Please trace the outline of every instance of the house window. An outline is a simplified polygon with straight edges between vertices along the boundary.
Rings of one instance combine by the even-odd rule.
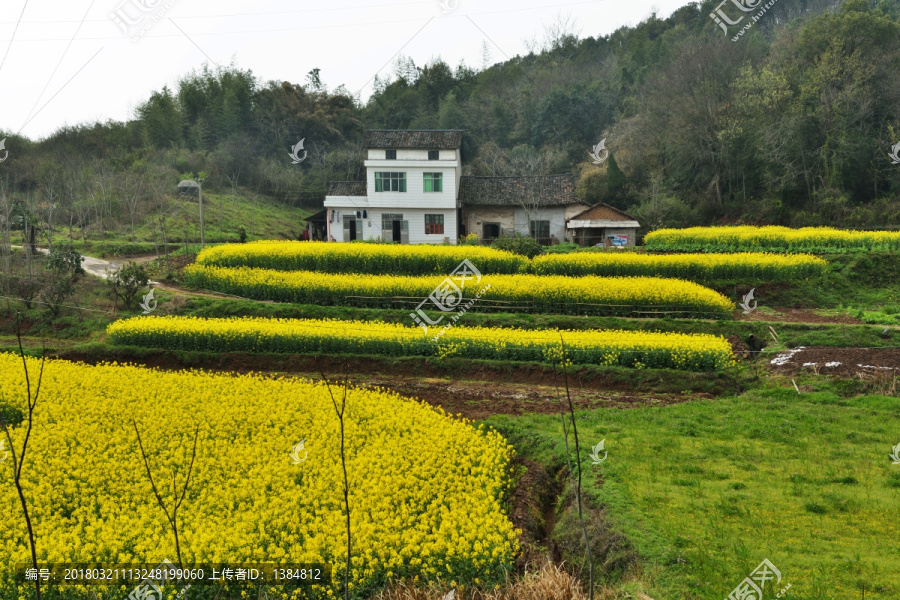
[[[439,151],[435,150],[432,150],[428,151],[428,160],[439,160]]]
[[[397,158],[396,151],[397,150],[386,150],[386,154],[385,158],[390,160],[394,160]]]
[[[375,192],[387,192],[391,191],[400,192],[406,192],[406,173],[398,172],[375,172]]]
[[[444,215],[440,214],[431,214],[433,215],[425,214],[425,234],[437,234],[442,235],[444,232]]]
[[[442,173],[424,173],[424,192],[442,192]]]
[[[550,237],[550,225],[549,221],[531,221],[530,229],[531,235],[539,241],[551,238]]]

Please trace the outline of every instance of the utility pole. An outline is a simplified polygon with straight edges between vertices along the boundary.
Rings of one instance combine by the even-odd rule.
[[[203,209],[202,190],[202,184],[204,180],[202,179],[198,179],[199,189],[199,205],[200,227],[200,231],[201,249],[205,248],[204,227]]]

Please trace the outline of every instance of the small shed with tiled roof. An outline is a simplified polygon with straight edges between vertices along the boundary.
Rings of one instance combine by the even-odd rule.
[[[463,230],[467,233],[475,233],[483,243],[489,243],[495,238],[515,232],[535,237],[544,245],[562,242],[566,235],[565,221],[588,207],[575,196],[575,178],[568,174],[559,175],[496,177],[483,177],[463,176],[460,181],[459,199],[462,215]]]
[[[599,203],[575,215],[566,221],[567,235],[574,241],[582,246],[593,246],[600,245],[610,247],[634,246],[636,241],[636,233],[640,226],[639,222],[626,212],[606,204]]]

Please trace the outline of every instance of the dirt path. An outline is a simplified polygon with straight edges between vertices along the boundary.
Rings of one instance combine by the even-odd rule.
[[[861,324],[864,322],[849,315],[821,315],[809,309],[787,308],[783,308],[773,307],[774,314],[766,314],[754,311],[749,314],[744,315],[742,311],[735,311],[735,320],[770,322],[807,323],[812,324]]]
[[[555,414],[560,410],[559,400],[565,401],[565,390],[560,390],[559,395],[555,386],[545,386],[528,383],[519,384],[460,380],[385,377],[367,377],[367,387],[380,387],[423,400],[452,414],[460,414],[469,419],[482,419],[494,414],[521,415],[526,413]],[[645,393],[603,390],[572,385],[570,392],[576,409],[660,407],[692,400],[713,398],[712,394],[698,393]]]
[[[874,371],[894,372],[900,369],[900,348],[853,348],[831,347],[798,347],[781,353],[771,360],[769,365],[771,369],[779,373],[790,374],[801,372],[811,372],[848,377],[855,377],[861,373],[870,373]]]
[[[100,258],[83,255],[82,268],[89,274],[107,280],[109,276],[117,271],[121,266],[120,264]],[[139,257],[136,259],[128,259],[137,262],[148,262],[155,259],[155,255],[148,257]],[[49,249],[37,247],[37,251],[42,254],[49,255]],[[157,282],[149,282],[154,285],[158,285]]]

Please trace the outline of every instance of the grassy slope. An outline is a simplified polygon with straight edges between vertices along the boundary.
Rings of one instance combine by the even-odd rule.
[[[585,493],[605,507],[616,527],[627,535],[645,560],[644,574],[656,590],[658,599],[722,599],[766,557],[774,563],[793,587],[784,598],[810,600],[860,597],[864,583],[867,598],[886,599],[900,597],[900,572],[896,569],[900,535],[900,467],[891,465],[886,453],[900,438],[895,418],[900,415],[900,399],[872,395],[843,400],[820,379],[824,391],[797,396],[790,383],[753,390],[740,397],[637,410],[598,410],[577,414],[582,446],[605,440],[609,458],[600,466],[591,466],[584,450]],[[519,451],[549,464],[563,456],[560,421],[552,416],[496,417],[486,420],[510,438]]]
[[[312,214],[311,210],[295,208],[276,201],[266,196],[240,191],[233,197],[230,192],[218,193],[204,191],[204,235],[206,243],[238,242],[239,238],[238,229],[241,225],[246,228],[249,240],[268,239],[298,239],[305,225],[305,218]],[[71,232],[76,240],[75,248],[84,254],[101,257],[130,256],[155,253],[151,225],[156,216],[151,212],[135,223],[135,236],[132,242],[130,219],[126,212],[105,236],[100,237],[87,232],[85,242],[80,241],[81,231]],[[169,243],[175,246],[183,245],[184,240],[200,241],[199,206],[197,201],[175,201],[176,208],[168,219]],[[66,241],[70,235],[67,227],[55,227],[54,232],[54,241]],[[45,238],[40,243],[47,243]],[[14,240],[15,245],[21,242]]]

